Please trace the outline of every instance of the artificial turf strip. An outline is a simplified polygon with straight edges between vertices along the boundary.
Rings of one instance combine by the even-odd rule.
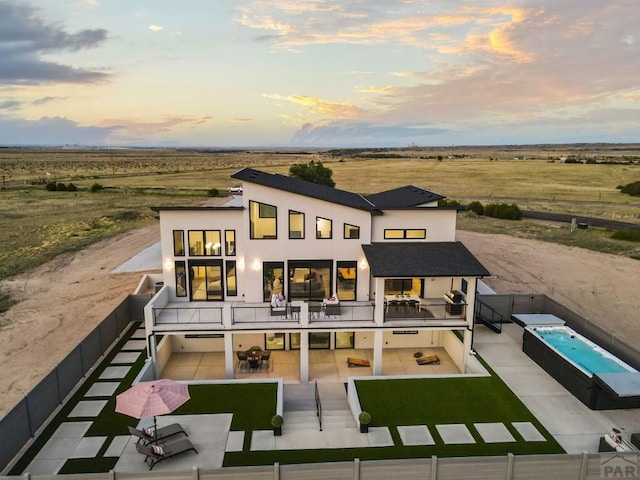
[[[84,397],[89,388],[99,379],[99,377],[130,338],[139,326],[140,322],[133,322],[111,350],[105,356],[74,394],[68,399],[50,423],[46,426],[41,434],[36,438],[32,444],[16,463],[10,471],[8,475],[21,475],[31,462],[35,456],[55,432],[61,423],[68,421],[83,421],[83,418],[67,418],[69,414]],[[129,386],[144,363],[144,355],[141,355],[128,374],[121,382],[120,388],[128,383]],[[108,404],[103,410],[103,413],[108,408]],[[86,436],[91,436],[88,431]],[[92,435],[100,435],[102,434],[96,433]]]
[[[92,458],[70,459],[62,466],[58,473],[59,474],[83,474],[108,472],[114,468],[117,463],[118,459],[117,457],[102,457],[98,458]]]

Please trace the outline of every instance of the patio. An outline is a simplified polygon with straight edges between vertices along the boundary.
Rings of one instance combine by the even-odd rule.
[[[383,350],[383,375],[412,375],[457,374],[461,373],[443,347],[426,347],[424,348],[391,348]],[[373,362],[373,349],[339,349],[337,350],[309,350],[309,365],[310,381],[321,383],[345,383],[350,376],[372,376],[372,367],[348,367],[347,358],[358,358],[368,360],[371,366]],[[202,380],[225,379],[224,352],[173,352],[161,373],[160,377],[178,380]],[[271,353],[270,367],[265,366],[261,369],[249,371],[245,368],[235,367],[235,379],[281,378],[287,383],[300,383],[300,352],[296,350],[280,351],[276,350]],[[439,365],[434,364],[418,365],[413,354],[419,350],[424,356],[437,355],[441,361]]]

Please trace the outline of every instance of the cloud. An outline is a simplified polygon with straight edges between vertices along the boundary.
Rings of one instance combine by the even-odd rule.
[[[359,107],[347,102],[330,102],[320,99],[308,96],[298,95],[288,95],[286,96],[278,94],[263,94],[263,97],[280,100],[285,100],[304,107],[311,113],[333,116],[337,116],[342,118],[349,117],[356,117],[361,116],[364,112]]]
[[[61,117],[43,117],[37,120],[28,120],[5,116],[0,116],[0,144],[20,146],[78,144],[87,145],[101,145],[107,143],[107,139],[114,129],[110,127],[99,127],[95,126],[85,127],[71,120]]]
[[[148,29],[152,31],[161,31],[165,28],[162,26],[153,24],[149,26]]]
[[[152,143],[149,137],[157,136],[170,133],[177,128],[194,128],[198,126],[211,123],[213,119],[209,116],[196,117],[188,116],[164,116],[156,121],[143,121],[131,118],[115,119],[106,119],[101,121],[100,125],[105,128],[109,128],[114,134],[109,140],[120,142],[129,143],[135,142],[147,144]]]
[[[88,29],[69,34],[58,25],[48,24],[40,17],[36,9],[26,4],[0,1],[0,71],[0,81],[5,84],[36,84],[60,82],[75,83],[89,83],[104,80],[109,76],[102,72],[69,66],[44,60],[43,55],[64,51],[71,52],[97,47],[107,39],[107,31],[102,29]]]
[[[63,99],[66,97],[60,97],[46,96],[41,98],[35,99],[32,103],[35,105],[41,105],[57,100]]]
[[[14,100],[7,100],[3,101],[0,101],[0,110],[4,109],[7,110],[11,109],[15,109],[21,106],[22,102]]]
[[[414,142],[418,143],[422,141],[426,143],[432,136],[446,133],[447,130],[433,126],[412,124],[391,125],[387,124],[378,124],[363,122],[334,122],[324,125],[315,125],[308,123],[302,126],[295,134],[292,140],[293,144],[301,146],[313,146],[326,145],[350,147],[369,146],[405,146]]]

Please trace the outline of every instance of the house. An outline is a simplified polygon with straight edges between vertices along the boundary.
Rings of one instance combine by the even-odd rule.
[[[456,209],[437,205],[445,197],[412,185],[369,195],[362,195],[246,167],[230,176],[241,185],[244,193],[220,207],[158,207],[163,263],[162,286],[145,308],[145,324],[151,355],[158,373],[173,352],[204,351],[225,352],[225,377],[236,378],[237,353],[255,345],[267,350],[299,350],[301,383],[309,380],[309,351],[315,349],[371,349],[373,375],[382,374],[384,348],[444,347],[461,372],[467,371],[474,325],[474,302],[477,279],[490,274],[456,237]]]

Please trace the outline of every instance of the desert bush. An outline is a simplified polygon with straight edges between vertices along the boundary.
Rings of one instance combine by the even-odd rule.
[[[55,191],[57,190],[57,186],[55,181],[54,183],[53,181],[51,182],[47,182],[45,186],[45,189],[48,191]]]
[[[523,217],[522,212],[519,207],[515,204],[510,204],[502,203],[500,204],[487,204],[484,209],[484,215],[495,218],[505,219],[512,220],[519,220]]]
[[[461,205],[458,201],[451,199],[442,199],[438,201],[438,206],[445,207],[457,207]]]
[[[67,191],[67,188],[65,184],[60,182],[56,186],[56,190],[59,191]]]
[[[640,196],[640,181],[637,181],[630,183],[621,187],[621,193],[624,193],[633,196]]]
[[[74,192],[78,191],[78,189],[76,185],[72,183],[69,183],[66,187],[66,191],[70,192]]]
[[[468,211],[472,211],[476,213],[478,215],[483,215],[484,213],[484,206],[478,201],[473,201],[468,204],[467,209]]]
[[[104,187],[100,184],[98,183],[93,183],[90,188],[90,192],[94,193],[99,191],[103,190]]]
[[[215,197],[219,196],[219,190],[216,188],[212,188],[207,191],[207,195],[210,197]]]
[[[623,229],[614,232],[610,237],[617,240],[624,240],[629,241],[640,242],[640,231],[636,230],[628,229]]]

